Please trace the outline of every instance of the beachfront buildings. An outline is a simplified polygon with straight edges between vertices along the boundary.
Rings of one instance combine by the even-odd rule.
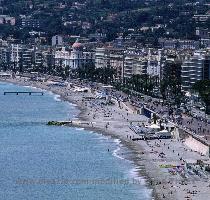
[[[138,75],[145,74],[146,74],[147,66],[147,62],[148,62],[146,58],[144,57],[139,56],[134,54],[128,54],[125,56],[124,65],[123,76],[125,80],[130,78],[134,75],[140,74]]]
[[[112,68],[116,70],[115,81],[124,82],[129,79],[134,75],[141,75],[146,74],[157,79],[159,83],[167,73],[168,69],[167,61],[170,61],[176,65],[177,59],[181,65],[181,76],[178,70],[174,69],[173,73],[180,77],[182,81],[182,90],[186,91],[190,90],[193,84],[198,80],[209,79],[210,75],[210,67],[209,50],[207,49],[200,50],[186,49],[176,50],[178,49],[163,49],[139,47],[122,46],[118,47],[113,44],[101,45],[101,43],[88,43],[87,41],[80,43],[78,39],[71,45],[69,44],[60,46],[59,39],[53,46],[37,45],[32,45],[18,44],[11,41],[5,41],[1,39],[0,42],[0,67],[5,70],[9,69],[15,71],[25,72],[38,71],[43,73],[51,71],[60,71],[69,69],[69,71],[79,68],[84,67],[89,64],[93,65],[97,68]],[[56,35],[54,39],[56,40]]]
[[[29,47],[26,46],[22,47],[22,59],[21,57],[22,61],[21,60],[22,69],[23,71],[33,69],[34,66],[33,59],[34,48],[33,47]]]
[[[161,73],[164,63],[164,53],[162,49],[156,50],[158,49],[144,48],[139,49],[137,48],[125,48],[127,49],[120,48],[108,47],[105,47],[101,48],[96,48],[95,53],[95,64],[96,68],[104,68],[108,66],[112,67],[118,71],[118,78],[123,81],[130,78],[134,75],[138,75],[147,74],[152,77],[158,77],[159,81],[161,78]]]
[[[108,55],[108,51],[107,49],[103,47],[104,48],[96,48],[95,51],[95,67],[98,68],[103,68],[108,65],[107,59]]]
[[[98,68],[103,68],[110,67],[115,69],[116,71],[117,76],[116,78],[117,80],[121,80],[123,76],[124,57],[124,49],[119,48],[107,47],[101,47],[95,49],[95,67]]]
[[[115,69],[116,71],[116,78],[118,81],[122,81],[123,74],[124,58],[124,54],[123,49],[118,49],[117,51],[115,50],[110,52],[110,63],[109,61],[110,67],[111,67]]]
[[[60,46],[62,47],[56,46],[50,46],[30,45],[7,43],[2,43],[0,46],[0,60],[1,68],[8,69],[12,69],[16,71],[30,71],[37,70],[42,71],[41,68],[50,68],[54,67],[58,68],[60,67],[64,68],[68,66],[71,69],[75,69],[84,66],[88,63],[92,63],[94,59],[94,51],[89,50],[85,47],[77,40],[72,46],[70,44],[68,47]]]
[[[210,47],[210,33],[209,28],[200,27],[196,27],[196,34],[199,38],[201,45],[201,46],[206,47]]]
[[[5,60],[4,59],[5,63],[8,58],[11,65],[12,64],[15,68],[16,64],[18,68],[19,66],[22,55],[22,46],[18,44],[11,44],[10,48],[8,50],[7,48],[7,55],[10,52],[11,52],[10,56],[8,57],[6,54],[4,58],[6,59]]]
[[[209,52],[205,51],[197,51],[191,56],[186,57],[185,61],[183,62],[181,72],[182,86],[182,90],[185,91],[189,91],[193,85],[197,81],[206,79],[210,79],[210,56]]]
[[[102,68],[111,67],[115,69],[117,73],[117,80],[123,81],[131,77],[136,74],[145,74],[146,72],[147,65],[147,61],[142,52],[138,50],[135,48],[126,48],[128,49],[109,47],[97,48],[96,47],[95,54],[95,64],[96,68]]]
[[[161,49],[156,50],[149,48],[148,53],[148,57],[147,70],[147,74],[151,76],[154,76],[159,78],[160,81],[161,77],[161,70],[163,66],[163,50]]]
[[[78,42],[78,40],[71,46],[73,47],[69,50],[68,50],[64,47],[55,51],[55,66],[67,67],[67,66],[71,69],[76,69],[84,66],[89,63],[92,63],[94,58],[94,53],[91,51],[87,51],[82,44]]]

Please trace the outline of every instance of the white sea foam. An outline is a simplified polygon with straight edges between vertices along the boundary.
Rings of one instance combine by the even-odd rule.
[[[102,140],[106,140],[111,139],[102,135],[99,136],[101,137],[97,138],[101,141]]]
[[[103,141],[108,139],[108,138],[104,136],[100,133],[92,131],[89,131],[89,133],[94,134],[95,137],[92,139],[97,140],[101,142],[105,142]]]
[[[136,185],[145,186],[146,184],[146,179],[142,177],[140,177],[138,173],[138,169],[134,167],[135,168],[133,168],[128,172],[130,183]],[[152,198],[152,189],[146,188],[143,189],[141,186],[142,190],[141,188],[141,193],[139,193],[137,189],[136,194],[136,195],[142,198],[142,193],[145,199],[149,199],[154,200],[154,198]]]
[[[140,182],[138,183],[142,183],[140,184],[145,185],[145,179],[141,177],[139,177],[138,170],[138,169],[134,167],[135,168],[132,168],[129,172],[130,179],[131,178],[136,180]]]
[[[124,160],[126,159],[122,157],[117,153],[122,149],[120,147],[116,147],[118,148],[114,150],[112,154],[114,156],[122,160]]]
[[[77,107],[77,104],[76,104],[69,102],[67,103],[71,106]]]
[[[80,131],[85,129],[83,128],[75,128],[75,129]]]
[[[114,141],[117,145],[121,144],[121,143],[120,139],[114,139]]]
[[[61,95],[54,95],[54,100],[57,101],[61,101],[60,96]]]

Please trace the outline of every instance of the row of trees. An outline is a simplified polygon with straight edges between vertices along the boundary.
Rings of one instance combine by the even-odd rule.
[[[205,103],[206,107],[206,113],[209,114],[210,114],[210,80],[199,80],[201,81],[197,81],[193,86],[192,89],[197,92],[198,92],[203,102]]]
[[[72,70],[67,66],[62,66],[62,64],[58,66],[54,65],[49,66],[44,64],[36,65],[32,65],[30,69],[26,70],[29,72],[31,71],[36,72],[43,74],[47,74],[59,76],[65,79],[70,77],[84,79],[95,82],[100,82],[106,84],[110,84],[115,85],[117,89],[125,91],[133,91],[144,94],[156,97],[160,97],[164,100],[169,100],[170,103],[174,103],[176,105],[180,105],[183,99],[184,95],[181,90],[181,63],[177,62],[166,62],[164,69],[163,76],[160,81],[158,76],[154,76],[152,77],[146,74],[140,74],[134,75],[130,78],[124,78],[123,80],[119,80],[117,76],[117,71],[108,65],[106,68],[95,68],[94,63],[88,63],[81,67],[77,69]],[[199,93],[202,100],[205,104],[207,113],[210,113],[210,80],[203,80],[195,83],[192,88],[195,91]],[[21,72],[21,63],[19,66],[20,69],[16,69],[11,63],[10,69],[6,64],[0,62],[1,69],[6,70],[11,70],[14,72],[18,71]]]
[[[181,102],[183,97],[183,93],[181,91],[181,62],[177,61],[167,61],[165,64],[164,70],[163,72],[163,76],[160,82],[160,92],[164,100],[169,99],[169,100],[177,105],[180,105]]]
[[[167,62],[165,65],[162,79],[160,81],[158,76],[154,76],[152,77],[146,74],[140,74],[134,75],[130,78],[124,79],[124,81],[120,81],[117,78],[117,71],[109,66],[105,68],[95,68],[94,63],[88,63],[80,68],[74,70],[70,70],[69,66],[64,67],[60,66],[53,66],[48,68],[41,66],[34,66],[33,71],[54,75],[61,76],[64,80],[70,76],[75,77],[82,79],[86,79],[95,82],[100,82],[106,84],[110,84],[115,85],[117,89],[126,91],[130,91],[132,90],[144,94],[152,96],[160,97],[164,100],[169,100],[170,103],[174,103],[176,105],[180,105],[184,99],[184,95],[181,89],[181,62]],[[197,82],[192,86],[192,90],[198,92],[202,100],[206,106],[206,113],[210,115],[210,80],[202,80]]]
[[[92,63],[87,63],[87,64],[80,68],[73,70],[71,74],[73,76],[75,76],[82,79],[87,79],[94,82],[100,82],[106,84],[110,84],[114,82],[116,77],[116,70],[110,67],[104,68],[95,68],[94,64]]]
[[[175,62],[171,61],[166,63],[164,69],[163,76],[160,81],[158,76],[154,76],[152,77],[146,74],[140,74],[134,75],[130,78],[127,78],[122,81],[122,80],[117,79],[117,71],[109,66],[105,68],[95,68],[94,63],[88,63],[80,68],[74,70],[70,70],[69,66],[52,66],[50,67],[33,65],[32,71],[35,71],[40,73],[54,75],[63,77],[63,79],[67,79],[70,76],[75,78],[86,79],[95,82],[100,82],[106,84],[113,84],[117,89],[125,91],[135,91],[144,94],[152,96],[160,97],[164,100],[168,100],[176,105],[180,105],[184,99],[184,95],[181,89],[181,62]],[[210,113],[210,80],[203,80],[195,83],[192,88],[195,91],[199,93],[202,100],[205,104],[207,113]]]
[[[181,62],[165,62],[163,76],[160,81],[158,76],[154,76],[152,77],[147,74],[141,74],[133,75],[131,78],[127,78],[122,81],[122,80],[117,79],[117,71],[108,65],[106,68],[95,68],[94,63],[88,63],[83,66],[79,68],[74,70],[70,70],[69,66],[64,67],[60,66],[53,66],[49,68],[46,68],[42,66],[34,66],[33,70],[42,73],[46,73],[63,77],[63,79],[70,77],[85,79],[95,82],[100,82],[106,84],[110,84],[115,85],[117,89],[125,91],[135,91],[144,94],[152,96],[160,97],[164,100],[169,100],[169,102],[175,105],[180,105],[184,99],[184,95],[181,89]],[[198,92],[202,100],[206,106],[206,112],[210,114],[210,80],[202,80],[195,83],[192,88],[194,91]]]
[[[107,84],[113,84],[117,89],[125,91],[133,91],[144,94],[156,97],[160,97],[165,100],[170,99],[170,101],[177,105],[180,105],[183,95],[181,91],[181,64],[173,62],[171,63],[167,63],[165,67],[164,73],[161,82],[158,76],[150,76],[147,74],[140,74],[134,75],[130,78],[125,78],[125,77],[121,80],[117,79],[117,74],[116,70],[110,67],[102,68],[95,68],[94,64],[90,63],[86,65],[81,68],[72,71],[72,75],[82,79],[87,79],[92,81],[101,82]]]
[[[162,79],[160,81],[158,77],[154,76],[152,77],[146,74],[141,74],[134,75],[130,78],[124,79],[124,81],[117,81],[116,76],[116,70],[110,67],[104,68],[95,68],[94,64],[90,63],[79,69],[72,71],[72,75],[73,74],[82,79],[87,79],[93,81],[100,82],[106,84],[112,84],[116,86],[116,88],[125,91],[135,91],[144,94],[152,96],[156,96],[160,97],[164,100],[169,100],[170,103],[179,106],[184,99],[184,95],[181,89],[181,62],[166,62],[165,68]],[[192,88],[193,90],[198,92],[202,100],[206,106],[206,113],[210,114],[210,80],[202,80],[195,83]]]
[[[122,83],[122,87],[124,87],[128,89],[134,90],[134,91],[142,93],[148,95],[153,95],[153,89],[158,86],[158,77],[152,77],[146,74],[136,74],[138,75],[134,75],[130,78],[125,80],[123,84]]]

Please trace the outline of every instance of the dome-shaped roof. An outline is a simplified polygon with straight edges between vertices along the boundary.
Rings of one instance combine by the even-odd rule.
[[[72,46],[72,48],[82,48],[83,46],[78,40],[78,38]]]

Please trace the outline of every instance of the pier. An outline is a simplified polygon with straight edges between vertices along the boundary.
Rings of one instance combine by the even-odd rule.
[[[15,95],[23,94],[27,94],[32,95],[33,94],[44,95],[44,92],[22,92],[16,91],[18,92],[4,92],[4,95],[9,94],[17,94]]]

